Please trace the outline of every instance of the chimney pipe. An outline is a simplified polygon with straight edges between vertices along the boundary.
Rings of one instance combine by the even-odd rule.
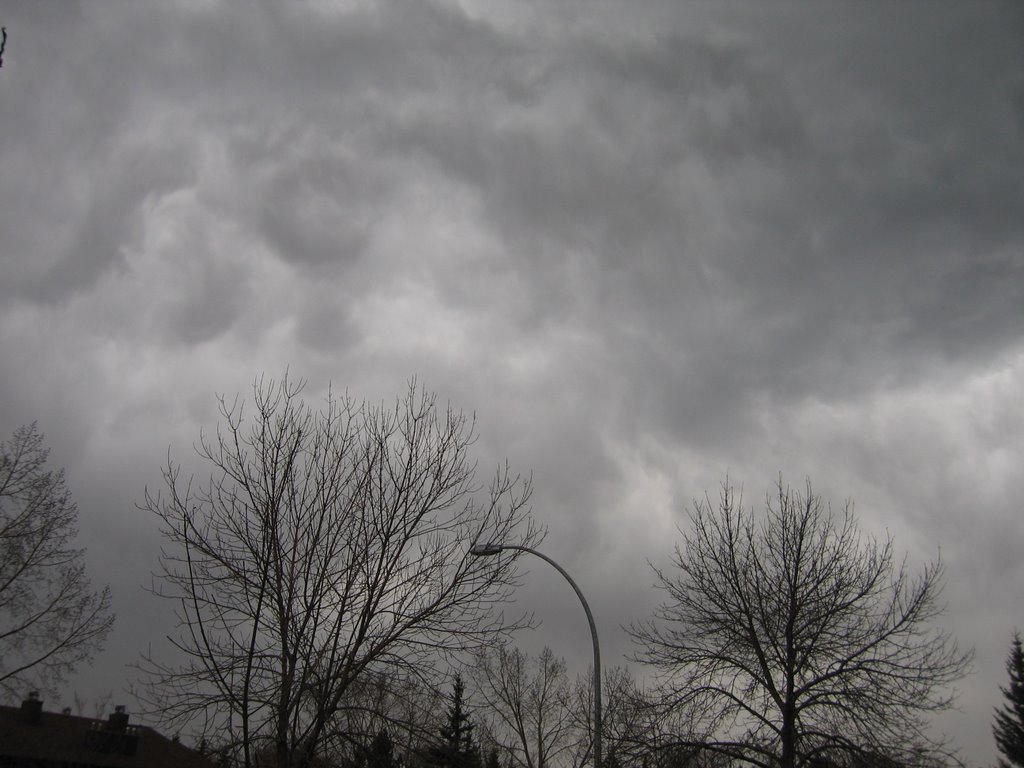
[[[38,691],[31,691],[27,699],[22,702],[21,710],[23,721],[31,725],[36,725],[40,722],[42,710],[42,701],[40,700]]]
[[[109,716],[108,721],[108,727],[111,732],[120,733],[126,733],[129,719],[129,715],[126,713],[126,709],[124,705],[116,705],[114,713]]]

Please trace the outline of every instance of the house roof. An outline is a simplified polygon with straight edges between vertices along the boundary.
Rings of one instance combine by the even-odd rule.
[[[0,758],[5,757],[78,764],[103,768],[213,768],[214,762],[199,753],[163,736],[148,726],[129,726],[124,734],[114,732],[107,721],[64,714],[41,712],[36,723],[29,722],[20,708],[0,706]],[[123,743],[126,737],[135,739],[134,754],[125,754],[117,748],[119,740]]]

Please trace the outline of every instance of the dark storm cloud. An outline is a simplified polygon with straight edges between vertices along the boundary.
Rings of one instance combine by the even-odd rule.
[[[465,67],[476,79],[460,80],[453,111],[442,98],[401,122],[400,141],[427,153],[444,173],[473,186],[521,258],[520,268],[559,278],[569,253],[589,264],[598,285],[587,286],[614,322],[601,330],[628,355],[640,355],[633,338],[620,338],[617,326],[636,307],[644,307],[641,337],[662,342],[638,368],[689,358],[696,364],[684,371],[698,401],[720,393],[723,406],[701,409],[710,415],[731,411],[744,392],[767,391],[777,398],[798,398],[825,384],[850,393],[878,379],[877,365],[889,366],[888,377],[913,376],[934,357],[984,357],[1020,335],[1019,259],[1011,244],[1021,238],[1021,199],[1010,164],[995,165],[977,154],[992,149],[983,129],[1019,159],[1020,141],[1000,104],[1017,87],[1012,77],[995,85],[993,94],[970,97],[986,115],[970,114],[957,94],[944,93],[918,123],[911,111],[925,96],[900,101],[929,65],[950,69],[942,45],[955,21],[920,27],[915,69],[887,88],[879,73],[836,71],[832,89],[866,101],[866,114],[854,116],[860,130],[854,147],[793,89],[790,73],[771,68],[770,59],[747,43],[713,45],[673,37],[613,47],[585,43],[537,52],[522,42],[506,65],[511,69],[534,53],[536,75],[524,97],[508,107],[514,118],[496,119],[500,109],[485,109],[486,84],[500,78],[486,67]],[[578,311],[600,327],[604,318],[567,280],[543,280],[538,312],[556,314]],[[701,213],[719,202],[732,216],[709,256]],[[659,377],[667,392],[653,399],[682,414],[672,403],[687,384],[675,377]],[[971,89],[977,84],[960,74],[946,89]],[[716,179],[716,187],[701,189],[701,173]],[[674,340],[666,328],[687,329]],[[997,186],[979,190],[980,177]],[[457,60],[463,52],[457,43],[450,55]],[[977,257],[987,265],[974,274]],[[971,271],[970,283],[955,276]]]
[[[101,577],[118,582],[121,615],[146,614],[146,628],[125,623],[115,652],[133,654],[159,616],[123,583],[145,581],[147,540],[118,574],[116,554],[152,533],[142,521],[122,522],[172,447],[177,459],[216,418],[214,392],[245,392],[260,370],[309,377],[311,402],[331,382],[372,400],[398,393],[411,373],[480,419],[481,476],[503,456],[535,476],[537,513],[551,530],[544,547],[588,587],[612,660],[627,648],[619,628],[654,600],[644,559],[664,556],[684,506],[731,472],[754,504],[781,469],[797,485],[807,474],[837,503],[851,494],[872,531],[890,528],[918,563],[942,546],[951,575],[952,620],[989,666],[971,688],[966,742],[987,755],[987,718],[1022,577],[1018,510],[1024,305],[1024,15],[1015,4],[864,4],[488,3],[295,4],[199,2],[20,3],[0,12],[12,36],[0,76],[0,428],[41,417],[83,509],[83,527]],[[523,594],[559,654],[575,646],[575,618],[537,565]]]

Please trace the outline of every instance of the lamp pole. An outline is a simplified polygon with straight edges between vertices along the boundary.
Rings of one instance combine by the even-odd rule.
[[[522,545],[489,543],[481,545],[475,545],[470,548],[470,554],[477,557],[494,556],[505,550],[518,550],[532,554],[549,563],[569,582],[579,599],[584,609],[591,633],[593,649],[593,705],[594,727],[594,768],[602,768],[602,715],[600,651],[597,630],[589,605],[580,588],[568,573],[553,559],[534,549]]]

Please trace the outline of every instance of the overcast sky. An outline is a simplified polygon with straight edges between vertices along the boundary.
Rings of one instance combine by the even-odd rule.
[[[664,561],[694,496],[713,494],[727,473],[757,506],[778,476],[800,487],[807,477],[836,507],[850,497],[866,530],[894,538],[915,569],[941,552],[947,568],[948,627],[977,652],[975,673],[962,684],[961,711],[940,723],[975,766],[995,762],[990,726],[1012,631],[1024,625],[1024,6],[1018,2],[753,3],[604,0],[221,2],[214,0],[0,0],[0,21],[9,33],[0,76],[0,435],[36,419],[79,504],[81,537],[95,583],[111,583],[119,618],[106,652],[68,688],[86,695],[127,685],[125,665],[163,632],[167,609],[142,592],[160,544],[154,522],[134,507],[168,455],[187,462],[200,429],[216,424],[216,393],[244,392],[261,372],[305,377],[314,403],[330,383],[372,400],[397,395],[412,374],[445,399],[478,415],[482,468],[504,457],[535,478],[535,515],[550,531],[543,547],[575,576],[593,605],[609,665],[630,649],[620,625],[646,617],[659,600],[646,560]],[[544,623],[523,645],[548,645],[582,669],[590,651],[586,625],[571,590],[537,560],[519,597]]]

